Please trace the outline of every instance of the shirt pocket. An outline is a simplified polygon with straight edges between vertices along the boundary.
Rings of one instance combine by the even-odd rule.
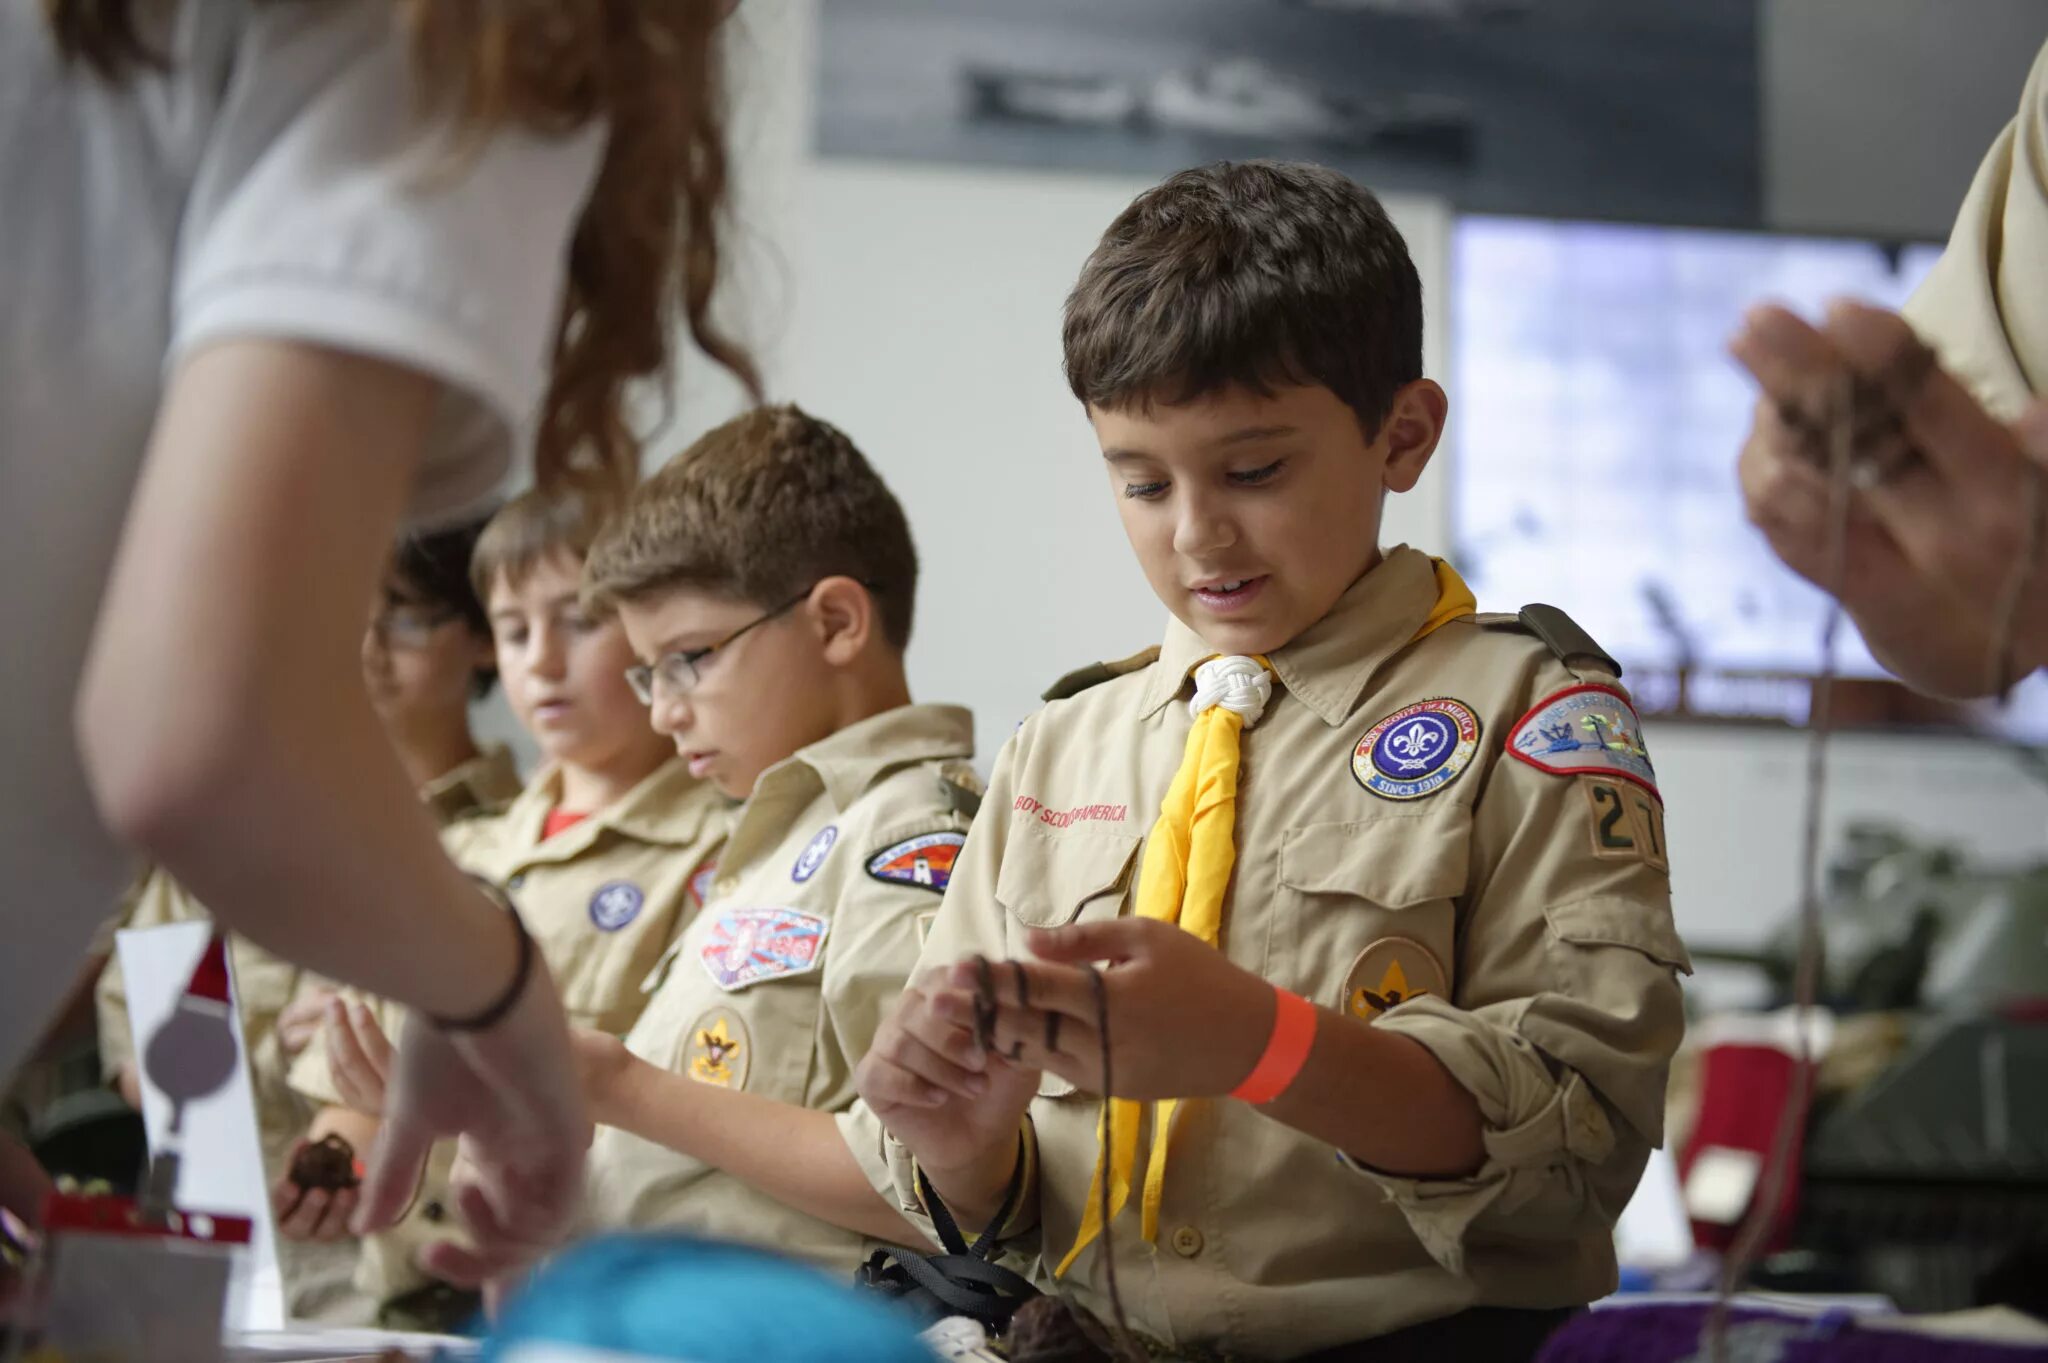
[[[997,874],[996,897],[1010,918],[1005,938],[1013,955],[1026,955],[1022,930],[1031,927],[1047,928],[1120,916],[1135,877],[1141,839],[1134,835],[1103,832],[1050,833],[1033,824],[1014,826]],[[1066,1098],[1077,1092],[1073,1084],[1049,1072],[1043,1074],[1039,1094],[1051,1098]]]
[[[1455,991],[1456,904],[1467,888],[1471,815],[1466,807],[1447,802],[1429,811],[1380,815],[1356,821],[1299,825],[1284,832],[1281,846],[1278,901],[1266,935],[1266,977],[1315,1001],[1367,1020],[1419,992],[1451,999]]]
[[[996,897],[1015,923],[1028,927],[1057,927],[1087,919],[1117,917],[1130,887],[1141,839],[1134,835],[1103,832],[1048,833],[1034,825],[1013,828],[998,871]]]

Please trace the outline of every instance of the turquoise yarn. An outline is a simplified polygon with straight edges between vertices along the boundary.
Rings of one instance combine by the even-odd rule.
[[[675,1234],[611,1235],[582,1243],[561,1256],[511,1302],[482,1348],[483,1363],[499,1363],[520,1345],[544,1341],[664,1363],[933,1363],[934,1356],[918,1337],[917,1323],[881,1301],[858,1294],[812,1269],[762,1251]]]

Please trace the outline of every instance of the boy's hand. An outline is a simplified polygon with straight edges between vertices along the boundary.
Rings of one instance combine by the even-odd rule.
[[[993,963],[990,975],[996,997],[995,1048],[1015,1064],[1051,1071],[1089,1092],[1103,1092],[1097,989],[1084,964],[1099,963],[1107,997],[1114,1097],[1137,1099],[1191,1098],[1227,1094],[1248,1076],[1266,1047],[1276,1008],[1271,984],[1230,962],[1222,953],[1173,924],[1151,919],[1124,918],[1031,932],[1028,942],[1038,961]],[[963,1005],[949,996],[941,1002],[948,1020],[972,1026],[972,991]]]
[[[924,970],[904,991],[855,1072],[856,1087],[875,1114],[915,1156],[945,1194],[945,1172],[976,1169],[1014,1158],[1018,1128],[1040,1083],[1039,1073],[985,1055],[971,1030],[974,966],[965,964]],[[968,1011],[966,1027],[950,1019],[963,1008]],[[1000,1174],[1006,1182],[1011,1166],[1005,1162]]]
[[[367,1005],[332,997],[328,1002],[324,1038],[331,1076],[343,1105],[363,1115],[381,1118],[384,1114],[394,1053],[392,1045]]]
[[[273,1220],[280,1239],[302,1242],[334,1242],[350,1237],[349,1221],[357,1206],[358,1190],[354,1188],[338,1190],[300,1188],[286,1172],[276,1181],[271,1190]],[[286,1162],[287,1171],[308,1142],[302,1138],[294,1146]]]
[[[318,1037],[327,1017],[329,1000],[335,998],[336,990],[321,986],[309,986],[297,994],[278,1015],[276,1030],[281,1050],[287,1059],[296,1057]]]

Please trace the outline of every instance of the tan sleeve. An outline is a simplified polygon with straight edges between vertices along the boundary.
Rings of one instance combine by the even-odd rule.
[[[881,1024],[901,994],[920,957],[919,919],[940,909],[942,896],[930,888],[880,880],[861,870],[833,908],[833,939],[827,957],[821,993],[826,1026],[835,1051],[813,1072],[812,1098],[829,1097],[833,1090],[850,1091],[851,1069],[866,1055]],[[873,846],[859,849],[863,860],[887,847],[925,834],[964,831],[962,819],[935,811],[912,820],[883,827],[870,837]]]
[[[923,946],[907,976],[975,954],[998,956],[1007,952],[1003,910],[994,893],[1008,828],[1013,791],[1011,776],[1014,749],[1029,728],[1029,721],[1000,753],[985,796]],[[865,1103],[858,1102],[837,1119],[842,1134],[873,1187],[926,1235],[936,1239],[936,1232],[919,1196],[914,1155],[886,1129]],[[1038,1206],[1036,1139],[1028,1116],[1024,1122],[1025,1182],[1003,1236],[1024,1234],[1036,1225]],[[874,1027],[886,1013],[886,1007],[874,1013]]]
[[[1420,995],[1375,1022],[1425,1046],[1476,1099],[1484,1122],[1485,1165],[1468,1179],[1416,1181],[1353,1165],[1398,1204],[1425,1248],[1450,1271],[1462,1272],[1463,1244],[1473,1226],[1535,1240],[1566,1240],[1613,1224],[1634,1188],[1651,1146],[1660,1142],[1668,1066],[1684,1031],[1678,972],[1691,967],[1672,923],[1660,801],[1648,789],[1618,777],[1552,774],[1502,755],[1474,809],[1468,896],[1461,908],[1454,1000]],[[1574,684],[1560,669],[1543,697]]]
[[[1905,316],[1943,362],[1995,417],[2010,422],[2033,396],[2048,392],[2048,291],[2041,287],[2044,262],[2048,262],[2048,46],[2044,46],[2029,75],[2017,114],[1987,152],[1959,212],[1946,250],[1905,307]]]
[[[136,1061],[136,1048],[128,1013],[125,980],[117,953],[109,955],[95,986],[95,1007],[102,1078],[111,1081],[123,1066]],[[165,870],[153,868],[140,876],[124,897],[115,919],[122,930],[148,928],[189,920],[203,914]]]

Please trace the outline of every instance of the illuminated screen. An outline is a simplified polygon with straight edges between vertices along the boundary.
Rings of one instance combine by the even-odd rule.
[[[1781,566],[1743,516],[1734,467],[1756,397],[1750,381],[1725,350],[1746,306],[1776,299],[1811,317],[1838,295],[1898,308],[1936,260],[1940,248],[1922,243],[1890,250],[1866,241],[1467,215],[1455,227],[1451,272],[1453,515],[1458,561],[1485,610],[1511,610],[1538,600],[1563,607],[1624,665],[1644,711],[1693,718],[1804,722],[1819,661],[1825,596]],[[2031,678],[2003,709],[1936,704],[1889,683],[1847,623],[1836,646],[1839,671],[1853,681],[1838,693],[1838,719],[1851,726],[1942,729],[1962,726],[2033,742],[2048,739],[2048,682]]]

